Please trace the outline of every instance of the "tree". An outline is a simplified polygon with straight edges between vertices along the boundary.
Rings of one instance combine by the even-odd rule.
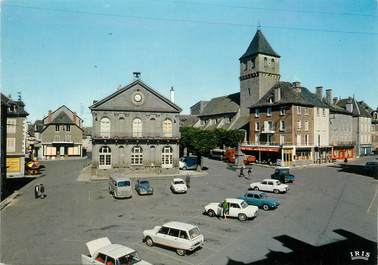
[[[197,128],[189,127],[183,127],[179,129],[181,133],[180,148],[187,148],[188,152],[191,152],[197,155],[199,163],[202,168],[202,156],[208,154],[210,151],[218,146],[218,140],[214,132]]]
[[[240,142],[242,142],[244,138],[244,132],[241,130],[231,130],[219,129],[215,129],[214,132],[217,138],[218,142],[218,146],[222,148],[227,147],[236,148]]]

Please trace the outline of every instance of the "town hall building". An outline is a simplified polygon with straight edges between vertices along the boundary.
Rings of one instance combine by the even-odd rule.
[[[92,166],[99,169],[111,169],[119,168],[130,172],[173,173],[177,173],[179,169],[179,114],[182,110],[175,103],[161,95],[152,88],[140,80],[138,75],[137,79],[101,100],[95,101],[90,108],[93,120],[92,139]]]

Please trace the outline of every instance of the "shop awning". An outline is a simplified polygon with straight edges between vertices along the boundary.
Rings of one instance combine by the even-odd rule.
[[[280,147],[272,147],[256,146],[242,146],[239,148],[243,151],[255,151],[268,152],[272,152],[279,153],[280,151]]]

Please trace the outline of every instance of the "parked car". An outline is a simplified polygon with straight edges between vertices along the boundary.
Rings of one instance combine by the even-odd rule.
[[[81,264],[86,265],[104,265],[102,264],[111,265],[133,264],[140,265],[152,265],[151,263],[141,260],[138,254],[135,250],[119,244],[112,244],[107,237],[103,237],[95,240],[90,241],[86,243],[90,254],[88,255],[81,255]]]
[[[286,183],[290,182],[293,183],[295,179],[295,176],[291,174],[288,167],[277,167],[274,172],[271,176],[272,179],[276,179],[280,181],[282,183]]]
[[[138,179],[135,185],[135,189],[139,195],[152,195],[153,193],[153,189],[148,180],[140,180]]]
[[[239,198],[245,201],[250,205],[253,205],[263,209],[266,211],[270,209],[272,209],[277,208],[280,204],[279,200],[275,198],[269,198],[264,192],[258,191],[248,191],[248,192],[241,196]]]
[[[194,156],[186,157],[184,157],[180,158],[179,163],[179,168],[183,170],[196,170],[199,165],[198,160],[198,158]]]
[[[225,200],[219,203],[213,202],[215,203],[210,203],[205,206],[204,207],[204,213],[211,217],[218,216],[223,216],[223,208],[225,201],[228,205],[229,212],[227,216],[231,217],[235,217],[239,219],[240,221],[244,221],[248,219],[249,218],[255,218],[259,207],[248,205],[243,199],[226,198]]]
[[[279,180],[271,179],[265,179],[260,182],[255,182],[250,184],[250,188],[255,190],[259,190],[264,191],[273,192],[277,194],[280,193],[284,193],[288,191],[288,185],[284,184],[282,184]]]
[[[210,151],[210,158],[219,160],[223,160],[226,150],[222,149],[213,149],[211,150]]]
[[[111,175],[109,179],[109,193],[113,195],[114,198],[128,198],[132,197],[132,192],[131,181],[129,178],[120,176],[118,175]]]
[[[368,161],[370,162],[366,162],[365,166],[365,170],[367,174],[375,178],[376,179],[378,179],[378,162],[376,161]]]
[[[187,187],[183,179],[179,178],[174,178],[171,183],[170,188],[173,193],[186,193],[187,191]]]
[[[174,222],[169,222],[160,226],[156,226],[151,230],[147,230],[143,231],[143,238],[146,245],[151,246],[155,244],[162,245],[176,249],[176,253],[181,256],[185,255],[189,251],[193,251],[200,247],[204,244],[204,237],[201,233],[198,227],[187,223],[172,221]]]

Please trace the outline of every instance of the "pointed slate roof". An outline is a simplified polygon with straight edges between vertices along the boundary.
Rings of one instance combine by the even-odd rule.
[[[353,98],[350,97],[345,99],[340,99],[337,103],[338,106],[346,110],[346,104],[350,101],[353,105],[352,115],[358,117],[356,116],[367,117],[371,117],[371,114],[365,108],[361,103],[362,102],[358,102]]]
[[[51,123],[54,124],[74,124],[74,123],[68,115],[64,112],[60,112],[53,120]]]
[[[280,57],[272,48],[261,31],[262,30],[257,30],[257,31],[253,39],[245,53],[241,56],[239,60],[240,60],[252,57],[257,54],[263,54],[276,57]]]
[[[326,108],[328,107],[323,101],[317,98],[315,94],[311,93],[307,88],[301,87],[300,93],[296,92],[292,83],[288,82],[283,82],[281,81],[276,84],[255,104],[250,108],[269,106],[274,106],[286,104],[292,104],[308,106],[312,106]],[[271,104],[269,100],[272,96],[274,98],[274,88],[280,88],[281,92],[281,99],[278,101],[273,101]]]
[[[198,116],[200,117],[207,116],[218,115],[226,113],[237,113],[239,109],[240,101],[240,93],[236,93],[225,96],[217,97],[216,98],[212,98],[203,110]]]

